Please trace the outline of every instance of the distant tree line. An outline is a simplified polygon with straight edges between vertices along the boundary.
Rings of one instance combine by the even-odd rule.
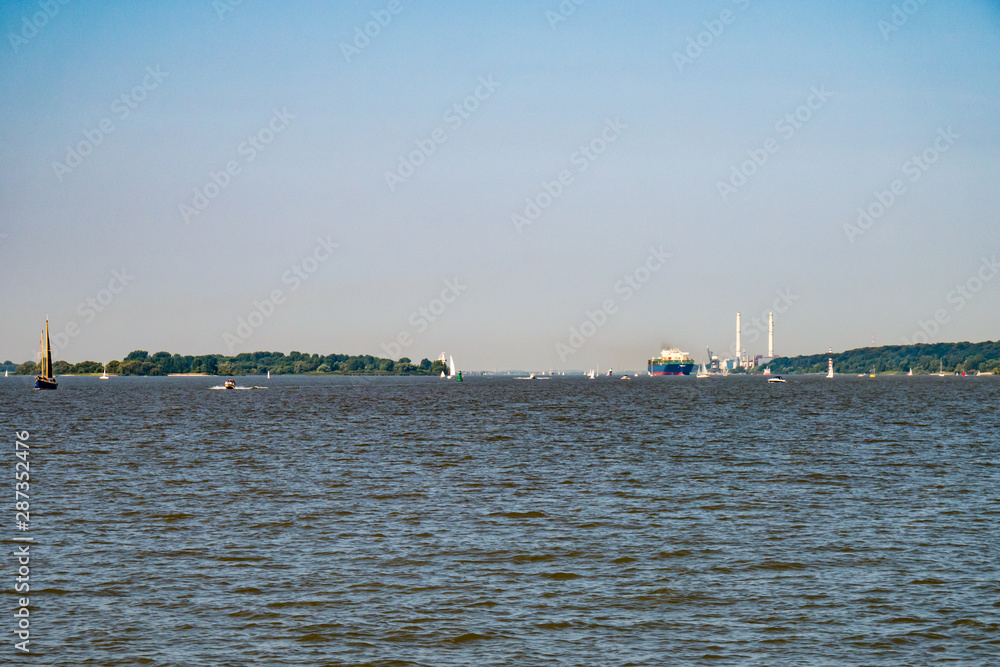
[[[233,356],[217,355],[183,356],[166,352],[157,352],[151,355],[142,349],[129,353],[122,361],[114,360],[107,363],[107,373],[115,375],[159,376],[176,373],[201,373],[211,375],[294,374],[309,373],[363,375],[437,375],[446,370],[444,362],[424,359],[416,365],[406,356],[396,361],[367,355],[356,355],[333,354],[324,356],[293,351],[286,355],[280,352],[262,352],[243,353]],[[105,368],[100,362],[86,361],[75,364],[57,360],[53,365],[53,372],[58,375],[69,374],[98,374]],[[16,366],[10,361],[3,366],[22,375],[34,375],[38,372],[36,362],[26,362]]]
[[[839,353],[777,358],[768,364],[755,368],[753,372],[763,372],[764,367],[770,367],[772,374],[807,373],[823,373],[827,372],[828,358],[833,358],[835,373],[867,374],[873,370],[877,373],[905,373],[912,369],[914,374],[977,372],[1000,373],[1000,341],[993,342],[987,341],[979,343],[960,342],[860,348]]]

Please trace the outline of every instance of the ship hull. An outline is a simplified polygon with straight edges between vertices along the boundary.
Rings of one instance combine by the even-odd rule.
[[[36,376],[35,388],[43,390],[54,390],[58,388],[58,383],[52,378],[44,378],[40,376]]]
[[[653,376],[666,375],[689,375],[694,367],[694,363],[680,363],[652,364],[648,364],[648,373]]]

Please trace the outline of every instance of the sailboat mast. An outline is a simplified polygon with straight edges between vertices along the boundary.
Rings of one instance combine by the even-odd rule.
[[[52,378],[53,376],[52,368],[51,349],[49,334],[49,329],[48,320],[46,320],[45,339],[46,344],[45,351],[45,378]]]

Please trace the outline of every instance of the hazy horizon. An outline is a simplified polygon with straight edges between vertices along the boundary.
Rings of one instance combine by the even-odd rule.
[[[813,6],[743,0],[696,3],[527,2],[508,7],[381,0],[348,6],[301,2],[276,7],[248,0],[135,6],[34,0],[4,4],[0,122],[0,273],[4,284],[0,359],[34,360],[39,331],[49,316],[56,359],[109,361],[136,349],[194,355],[272,350],[436,359],[443,350],[467,369],[639,369],[666,344],[703,359],[706,345],[722,358],[733,354],[736,312],[742,312],[744,347],[752,354],[767,353],[767,312],[775,312],[775,354],[789,356],[907,343],[997,340],[1000,257],[1000,7],[994,2],[923,3],[916,0]]]

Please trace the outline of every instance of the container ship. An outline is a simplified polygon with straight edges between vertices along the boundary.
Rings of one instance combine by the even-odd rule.
[[[648,360],[648,373],[653,376],[660,375],[689,375],[694,367],[694,360],[686,353],[676,348],[662,349],[660,357]]]

